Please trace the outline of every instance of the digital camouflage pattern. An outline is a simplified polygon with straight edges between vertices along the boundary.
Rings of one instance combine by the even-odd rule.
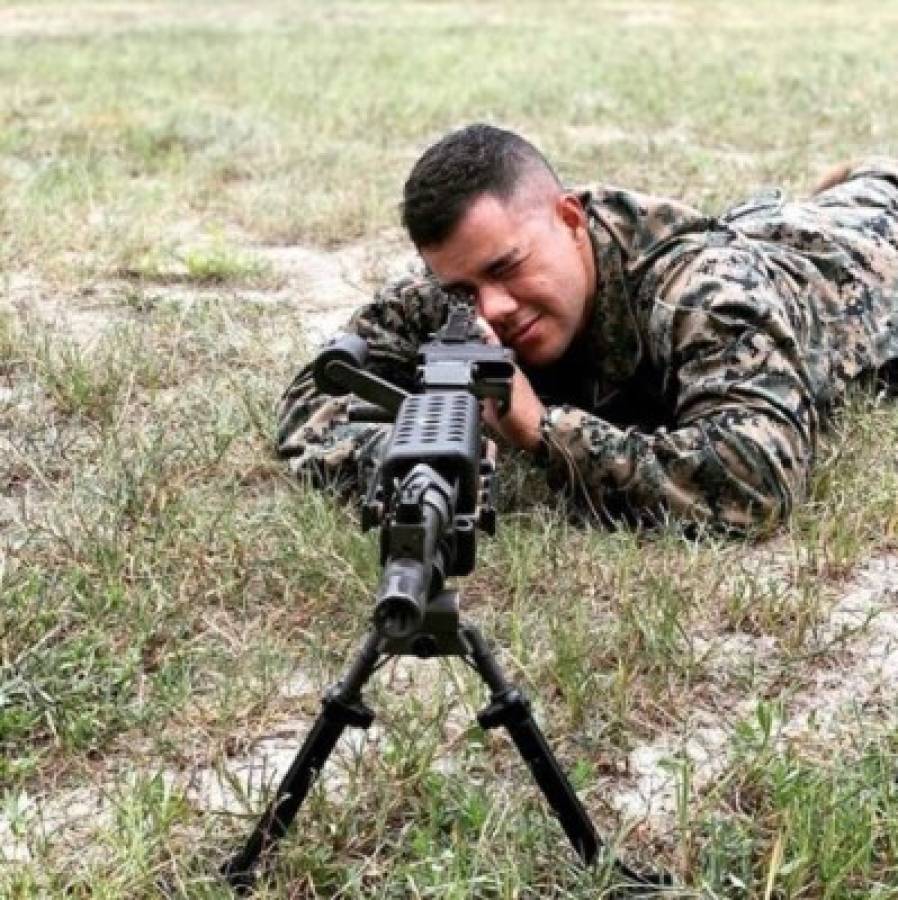
[[[845,180],[804,201],[793,201],[777,190],[713,218],[675,202],[603,185],[581,193],[589,215],[598,281],[591,326],[556,365],[526,372],[547,407],[540,458],[552,480],[567,483],[582,503],[603,519],[656,520],[667,516],[744,527],[778,521],[805,494],[819,428],[852,379],[893,366],[898,358],[898,161],[874,158],[856,166]],[[278,448],[294,470],[354,485],[376,459],[387,427],[346,423],[346,401],[319,396],[306,366],[285,392],[279,410]],[[447,297],[432,280],[423,274],[395,281],[352,317],[348,327],[370,342],[372,370],[409,388],[418,345],[440,324]]]

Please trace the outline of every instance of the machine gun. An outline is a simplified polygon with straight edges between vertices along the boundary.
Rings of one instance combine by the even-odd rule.
[[[512,351],[484,343],[467,303],[450,305],[446,323],[419,351],[415,393],[406,392],[366,370],[367,344],[354,335],[339,336],[326,345],[312,365],[317,386],[322,392],[337,395],[353,393],[362,401],[350,404],[349,417],[356,421],[394,421],[391,434],[361,507],[363,529],[379,526],[382,574],[376,591],[372,626],[343,678],[325,692],[321,712],[271,802],[242,851],[229,860],[221,871],[235,889],[245,892],[254,884],[254,869],[260,856],[268,856],[291,823],[346,726],[369,728],[375,713],[362,701],[361,690],[377,668],[390,656],[410,655],[422,658],[458,656],[475,669],[490,690],[490,703],[476,717],[483,730],[504,725],[578,854],[588,865],[601,847],[590,819],[533,718],[526,697],[507,681],[479,629],[460,619],[459,591],[446,586],[447,577],[469,575],[475,564],[475,536],[478,528],[493,535],[496,527],[496,484],[495,443],[482,433],[480,399],[494,398],[501,416],[508,409],[514,368]],[[624,866],[617,862],[618,871],[634,884],[655,884]]]

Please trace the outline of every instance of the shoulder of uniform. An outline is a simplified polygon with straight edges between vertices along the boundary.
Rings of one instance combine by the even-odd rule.
[[[390,299],[408,296],[418,293],[426,293],[438,288],[436,281],[426,270],[422,264],[414,264],[405,271],[393,276],[384,283],[375,294],[375,299]]]
[[[359,317],[402,332],[412,334],[419,333],[424,334],[438,327],[444,316],[448,301],[448,295],[433,276],[421,268],[401,274],[387,281],[374,295],[374,302],[359,313]]]
[[[606,184],[598,184],[581,189],[579,195],[589,216],[596,226],[608,231],[632,265],[673,236],[682,233],[708,230],[710,219],[692,207],[677,200]]]

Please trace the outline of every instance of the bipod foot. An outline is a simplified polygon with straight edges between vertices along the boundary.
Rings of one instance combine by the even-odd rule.
[[[230,858],[220,869],[220,874],[238,896],[249,896],[254,892],[258,877],[254,867],[247,869],[241,867],[241,854]]]

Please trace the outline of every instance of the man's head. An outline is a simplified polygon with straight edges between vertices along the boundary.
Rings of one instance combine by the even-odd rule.
[[[486,125],[472,125],[449,134],[427,150],[414,166],[404,188],[403,224],[430,269],[444,286],[470,290],[479,310],[505,344],[512,347],[524,363],[539,366],[558,360],[585,326],[595,288],[595,268],[585,212],[577,195],[565,191],[549,164],[534,146],[512,132]]]

